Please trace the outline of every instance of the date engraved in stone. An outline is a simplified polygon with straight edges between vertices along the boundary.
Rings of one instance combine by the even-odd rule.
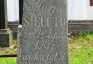
[[[41,49],[39,50],[43,49],[50,50],[54,50],[56,45],[57,44],[50,44],[53,42],[50,40],[42,41],[44,40],[40,41],[36,41],[38,42],[35,44],[35,49]]]
[[[63,38],[65,35],[66,34],[58,33],[57,32],[53,34],[49,33],[46,35],[47,34],[43,32],[33,33],[26,33],[25,31],[24,35],[26,35],[22,37],[30,39],[28,38],[40,38],[40,36],[47,38],[55,39],[56,38]],[[45,36],[44,37],[44,35],[45,35]]]

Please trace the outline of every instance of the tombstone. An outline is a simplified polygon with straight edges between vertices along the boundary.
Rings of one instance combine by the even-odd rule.
[[[8,28],[7,19],[7,12],[6,8],[7,10],[6,4],[7,6],[6,1],[7,0],[0,0],[0,47],[9,47],[12,42],[12,33],[10,29]]]
[[[23,5],[23,13],[22,24],[22,28],[21,32],[19,29],[18,40],[18,64],[68,64],[68,51],[67,34],[67,26],[68,28],[67,19],[67,4],[66,0],[24,0]]]

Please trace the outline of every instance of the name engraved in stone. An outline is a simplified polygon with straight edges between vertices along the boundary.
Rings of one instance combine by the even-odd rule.
[[[44,14],[44,13],[48,13],[51,17],[56,12],[58,13],[61,13],[64,7],[64,4],[61,3],[61,4],[59,4],[55,6],[51,4],[48,5],[48,4],[42,4],[44,2],[44,0],[38,0],[38,2],[33,2],[33,3],[32,2],[29,2],[29,4],[26,4],[24,3],[24,7],[26,10],[29,10],[29,12],[32,12],[33,14],[35,14],[35,12],[39,11],[38,12],[43,12],[39,14]],[[31,5],[31,3],[33,4]],[[30,4],[30,7],[29,7]],[[35,4],[34,3],[35,3]]]
[[[24,21],[23,26],[28,27],[61,27],[65,25],[65,20],[66,22],[65,18],[61,18],[53,17],[45,17],[47,18],[41,17],[28,17],[24,18],[25,23]],[[29,20],[30,20],[30,21],[29,22]]]

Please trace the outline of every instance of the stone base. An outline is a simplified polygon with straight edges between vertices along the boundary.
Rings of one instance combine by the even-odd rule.
[[[10,29],[11,29],[13,33],[13,37],[16,38],[17,38],[17,33],[18,29],[19,21],[11,21],[13,22],[8,22],[8,25]]]
[[[12,36],[12,32],[9,28],[7,29],[0,29],[0,47],[9,47],[12,43],[13,37]]]
[[[68,30],[69,28],[68,32],[87,32],[92,31],[93,33],[93,20],[69,20],[68,22],[69,26],[68,24]]]

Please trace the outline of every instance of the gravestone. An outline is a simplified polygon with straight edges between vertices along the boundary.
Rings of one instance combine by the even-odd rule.
[[[18,40],[19,44],[17,45],[19,46],[18,49],[19,50],[18,53],[18,64],[68,64],[68,51],[67,34],[67,25],[68,27],[67,20],[67,4],[66,0],[24,0],[23,5],[23,15],[22,24],[22,28],[21,32],[19,29]]]
[[[12,42],[12,33],[10,29],[8,28],[7,19],[7,5],[6,7],[7,3],[6,5],[6,0],[0,0],[0,47],[9,47]]]

